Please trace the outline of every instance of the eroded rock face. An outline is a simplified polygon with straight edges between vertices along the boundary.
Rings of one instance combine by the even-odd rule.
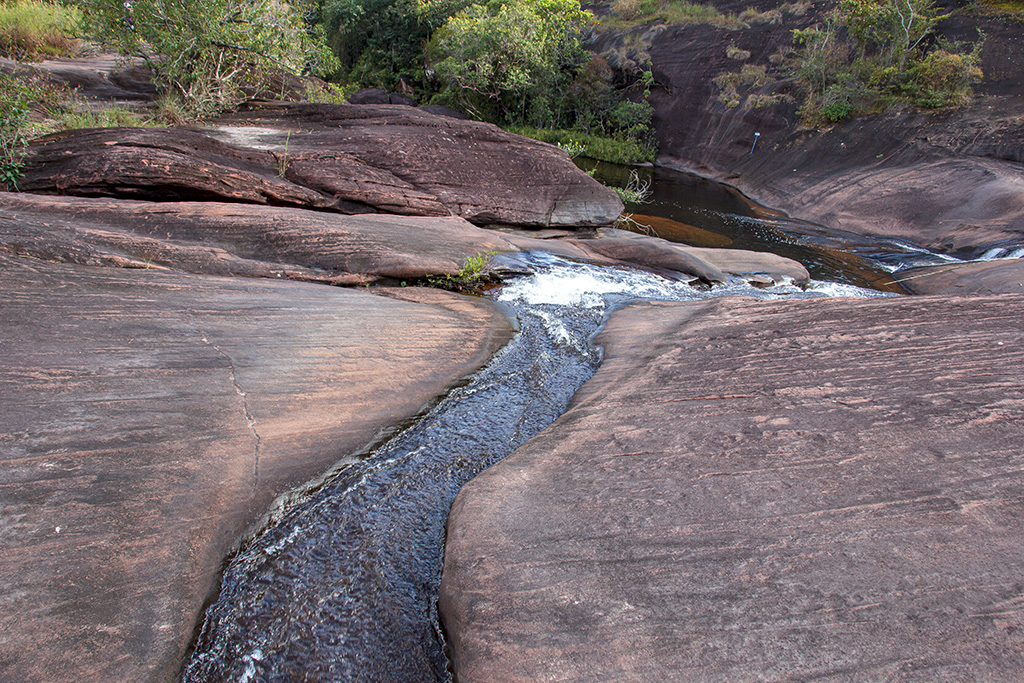
[[[459,682],[845,679],[914,680],[968,677],[979,680],[1015,681],[1024,666],[1020,576],[1024,563],[1020,534],[1024,416],[1024,295],[995,298],[915,298],[752,302],[734,299],[630,307],[615,314],[597,341],[605,347],[604,364],[557,423],[462,489],[450,517],[441,603]]]
[[[815,128],[803,125],[797,108],[800,95],[774,62],[773,56],[792,47],[792,31],[820,22],[823,7],[814,6],[804,13],[782,12],[778,20],[734,31],[705,25],[652,28],[650,53],[653,73],[663,88],[654,88],[651,96],[662,164],[727,181],[763,203],[808,220],[861,234],[900,237],[922,246],[944,250],[980,247],[1012,240],[1024,244],[1024,195],[1018,162],[1024,158],[1024,129],[1019,116],[1024,97],[1019,67],[1024,60],[1024,46],[1018,28],[1000,18],[961,14],[943,20],[938,30],[945,39],[975,42],[980,28],[986,36],[980,59],[985,78],[977,87],[972,107],[924,113],[910,108],[891,114],[867,116]],[[713,80],[751,67],[768,69],[764,83],[741,86],[739,96],[730,102]],[[734,11],[735,2],[715,0],[714,5],[724,11]]]
[[[347,213],[386,213],[428,216],[456,215],[477,224],[503,224],[527,226],[598,226],[613,223],[623,207],[617,195],[575,167],[568,155],[555,147],[501,131],[496,126],[444,117],[400,105],[306,105],[278,106],[229,117],[219,129],[205,132],[177,129],[109,129],[66,132],[47,137],[31,147],[19,187],[29,192],[144,199],[156,201],[211,200],[300,207]]]
[[[513,246],[496,232],[481,229],[458,217],[409,217],[378,214],[350,216],[286,208],[215,202],[150,202],[0,193],[0,251],[57,261],[142,268],[169,268],[193,273],[274,277],[353,285],[384,278],[413,280],[430,275],[458,273],[466,259],[482,252],[513,250]]]
[[[6,585],[0,600],[0,656],[5,680],[45,682],[175,681],[203,604],[214,589],[223,559],[278,495],[318,475],[370,442],[380,430],[410,418],[452,381],[477,369],[509,337],[509,323],[486,302],[435,290],[400,289],[394,297],[308,284],[51,263],[0,254],[2,336],[0,345],[0,485],[3,489],[1,571]]]

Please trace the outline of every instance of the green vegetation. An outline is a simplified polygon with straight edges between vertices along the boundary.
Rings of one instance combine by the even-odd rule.
[[[0,73],[0,187],[15,191],[22,174],[25,150],[30,140],[40,135],[66,129],[117,126],[145,126],[158,125],[152,118],[119,106],[100,108],[76,96],[73,90],[49,83],[42,77],[31,75],[11,75]]]
[[[712,6],[688,2],[681,0],[616,0],[611,5],[611,15],[602,19],[602,25],[616,29],[624,29],[660,21],[669,24],[684,25],[707,24],[722,28],[731,29],[746,28],[747,24],[736,15],[724,14]]]
[[[480,253],[466,259],[458,274],[448,274],[433,276],[428,276],[425,280],[428,286],[459,292],[478,292],[483,285],[493,281],[491,274],[486,271],[491,257],[498,252],[489,251]]]
[[[78,35],[82,21],[82,14],[76,7],[42,0],[13,0],[0,3],[0,56],[18,60],[36,60],[74,54],[79,42],[74,36]]]
[[[593,159],[618,164],[627,165],[655,161],[656,151],[652,144],[630,140],[622,140],[583,133],[578,131],[562,129],[541,129],[532,127],[512,126],[507,129],[517,134],[558,145],[567,151],[572,156],[582,156]]]
[[[259,89],[271,73],[284,71],[294,73],[331,71],[337,64],[329,50],[307,27],[301,15],[284,0],[165,0],[161,2],[124,3],[120,0],[81,0],[89,26],[97,38],[127,54],[144,56],[154,70],[161,85],[180,102],[183,113],[190,118],[200,118],[232,109],[245,100],[248,92]]]
[[[632,168],[626,187],[612,186],[624,204],[640,204],[650,202],[651,188],[651,180],[648,178],[641,179],[636,170]]]
[[[969,103],[973,93],[971,86],[983,76],[979,67],[981,40],[972,46],[948,44],[936,38],[934,29],[942,17],[931,0],[841,0],[839,6],[828,13],[820,25],[794,32],[795,54],[788,66],[804,88],[806,99],[801,111],[809,123],[837,122],[853,115],[868,113],[899,104],[928,108],[959,106]]]
[[[451,17],[433,36],[427,49],[427,56],[433,62],[436,76],[442,85],[443,99],[472,113],[479,118],[506,123],[520,122],[543,126],[558,125],[567,102],[560,95],[571,85],[576,70],[587,59],[579,41],[590,15],[580,9],[579,0],[508,0],[495,7],[473,5]]]

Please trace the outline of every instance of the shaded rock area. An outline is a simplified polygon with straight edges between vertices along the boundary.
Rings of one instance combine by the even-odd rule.
[[[509,323],[485,301],[424,289],[372,290],[381,294],[298,283],[85,266],[0,255],[0,314],[4,332],[0,339],[0,485],[2,489],[0,570],[6,586],[0,597],[0,679],[15,681],[176,681],[203,604],[215,590],[223,558],[280,494],[318,475],[373,440],[381,431],[415,415],[452,381],[479,368],[510,335]]]
[[[21,190],[38,193],[147,199],[156,201],[219,200],[308,208],[352,214],[377,212],[432,216],[455,215],[477,224],[503,224],[529,226],[599,226],[613,223],[623,207],[616,193],[577,169],[567,154],[556,147],[504,132],[492,125],[440,116],[402,105],[329,105],[295,104],[269,107],[229,117],[218,131],[197,131],[177,129],[112,129],[71,131],[49,136],[32,145],[26,158]]]
[[[1016,681],[1024,667],[1021,519],[1024,406],[1024,295],[987,298],[912,298],[762,302],[722,299],[698,303],[633,306],[616,313],[597,340],[607,350],[603,365],[556,424],[462,489],[451,515],[440,604],[459,681],[950,680]]]
[[[1006,293],[1017,294],[1024,293],[1024,259],[1005,259],[911,269],[900,273],[901,283],[911,292],[917,294],[935,294],[939,293],[960,294],[999,294]]]
[[[78,96],[86,100],[109,102],[132,106],[149,105],[157,93],[152,72],[140,59],[128,59],[119,55],[106,53],[87,57],[54,59],[31,64],[25,64],[0,57],[0,71],[22,75],[38,75],[55,84],[73,89]]]
[[[909,108],[813,128],[802,124],[794,82],[778,67],[776,55],[792,46],[792,31],[816,23],[829,6],[815,4],[805,13],[794,13],[790,4],[774,23],[755,23],[741,30],[707,26],[651,26],[646,36],[654,77],[659,85],[650,95],[662,164],[730,182],[763,203],[810,221],[861,234],[901,237],[921,246],[944,250],[982,251],[990,245],[1006,241],[1024,242],[1024,177],[1019,163],[1024,159],[1024,125],[1019,114],[1024,104],[1024,89],[1020,76],[1024,63],[1024,43],[1018,22],[974,13],[953,14],[939,25],[942,39],[974,42],[984,32],[981,66],[985,74],[972,105],[960,110],[915,111]],[[737,98],[728,104],[713,79],[751,67],[768,69],[766,82],[741,87]],[[606,35],[595,48],[621,54],[622,39]],[[744,7],[730,0],[716,0],[712,4],[723,11],[740,12]],[[779,8],[775,3],[754,3],[761,11]],[[965,3],[949,2],[946,10],[961,9]]]

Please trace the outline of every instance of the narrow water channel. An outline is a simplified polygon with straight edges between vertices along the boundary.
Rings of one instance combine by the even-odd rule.
[[[225,572],[220,596],[209,609],[193,655],[184,672],[184,681],[450,681],[436,606],[447,512],[461,486],[547,426],[564,411],[573,394],[596,370],[602,352],[590,343],[611,309],[641,300],[687,301],[732,294],[762,298],[880,295],[845,285],[816,282],[808,291],[784,286],[762,291],[740,282],[703,291],[646,272],[573,263],[544,253],[503,257],[509,270],[533,273],[510,282],[492,296],[514,316],[520,329],[511,342],[467,384],[454,390],[425,417],[360,462],[341,470],[334,478],[283,513],[276,523],[234,556]]]

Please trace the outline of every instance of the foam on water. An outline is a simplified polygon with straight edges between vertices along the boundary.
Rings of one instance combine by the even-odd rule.
[[[612,307],[634,301],[689,301],[736,294],[766,299],[832,296],[874,296],[879,294],[847,285],[814,282],[807,290],[788,284],[761,290],[741,281],[704,289],[639,270],[579,264],[545,254],[516,256],[521,270],[532,273],[508,283],[495,297],[515,312],[521,331],[467,385],[454,389],[435,408],[368,457],[341,470],[308,496],[299,496],[264,533],[242,549],[225,570],[219,597],[209,610],[183,679],[187,683],[219,680],[280,682],[302,680],[443,682],[450,679],[436,607],[443,555],[444,527],[452,501],[462,485],[546,427],[563,412],[577,389],[596,371],[602,352],[589,343]]]

